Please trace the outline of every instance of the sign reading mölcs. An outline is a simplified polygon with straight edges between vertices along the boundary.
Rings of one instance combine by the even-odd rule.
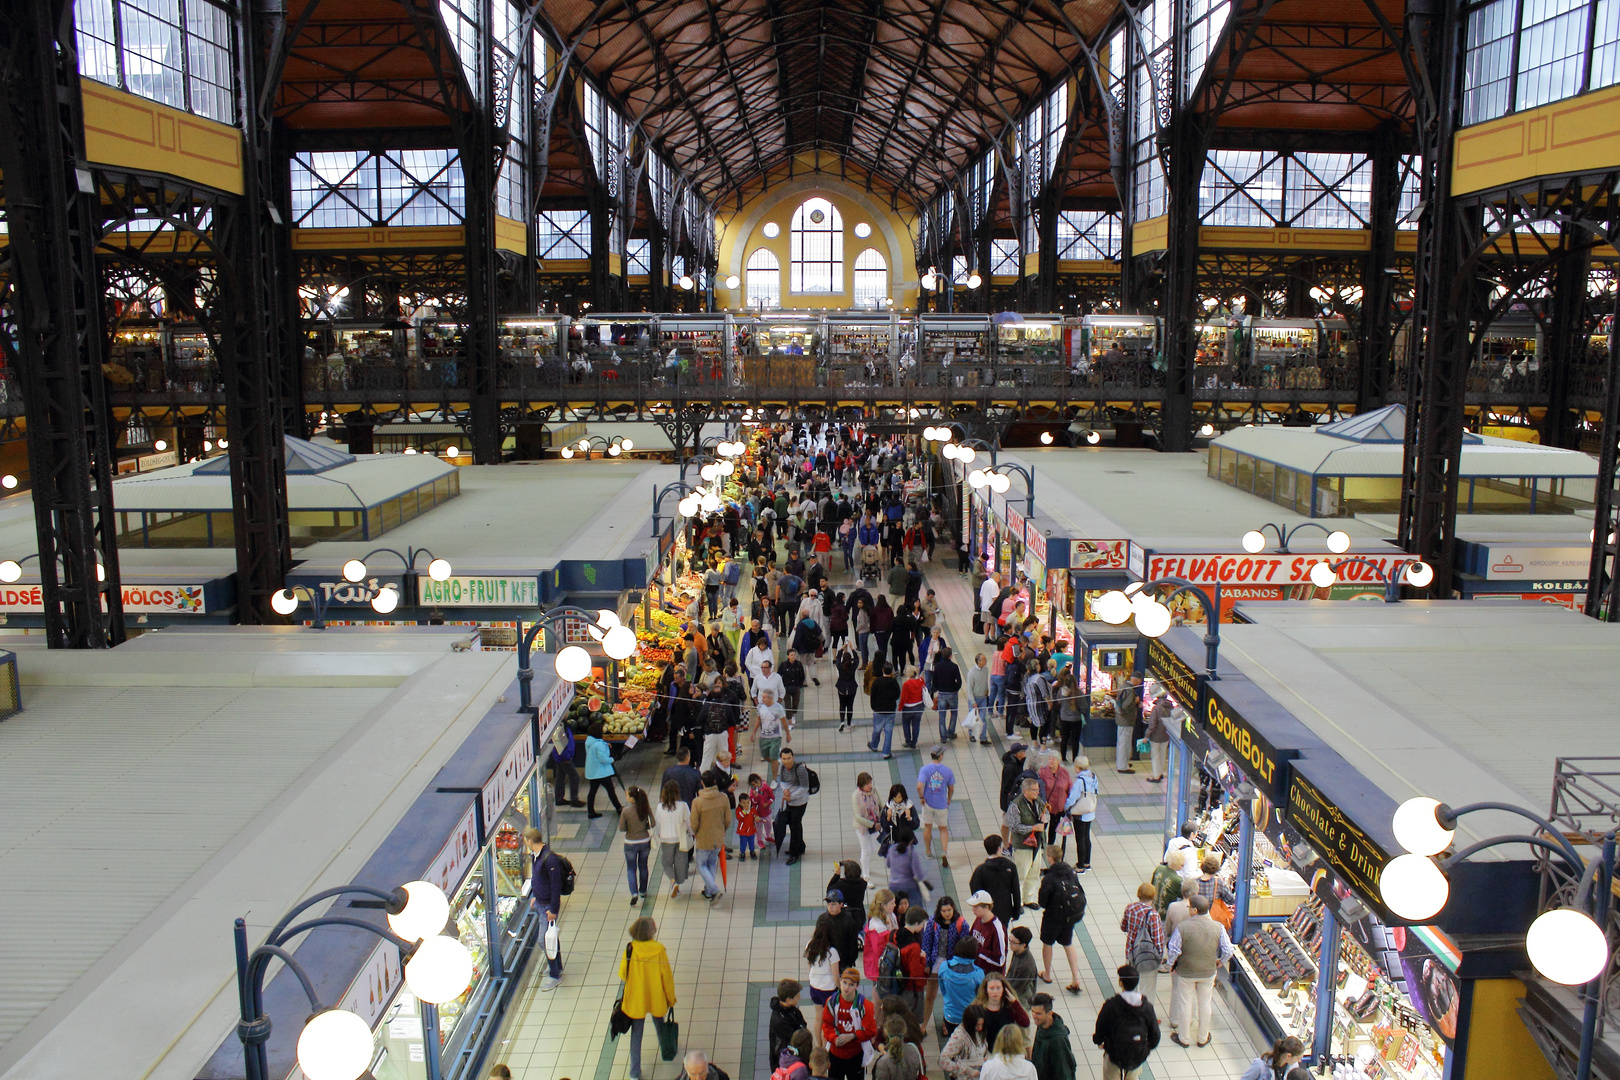
[[[519,578],[454,576],[438,582],[426,576],[419,578],[419,604],[423,606],[476,607],[533,607],[539,605],[538,579],[532,576]]]

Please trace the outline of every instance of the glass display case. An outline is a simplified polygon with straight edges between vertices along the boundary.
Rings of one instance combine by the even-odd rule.
[[[902,373],[902,378],[924,386],[973,387],[991,385],[994,380],[993,354],[994,330],[989,314],[964,313],[960,314],[926,314],[918,317],[914,368]]]
[[[888,313],[867,314],[848,312],[828,315],[825,322],[828,386],[872,386],[892,383],[898,356],[896,318]]]
[[[679,367],[682,381],[710,384],[733,384],[731,350],[732,328],[730,316],[723,314],[686,315],[680,314],[659,315],[656,324],[657,350],[667,370],[673,357]]]
[[[1131,315],[1087,315],[1082,318],[1081,358],[1076,364],[1077,376],[1095,385],[1114,384],[1149,385],[1158,364],[1159,321],[1156,317]]]
[[[175,328],[170,337],[173,389],[197,392],[212,391],[219,383],[219,375],[212,348],[206,335],[198,328]]]
[[[996,341],[996,358],[999,381],[1025,384],[1059,385],[1058,375],[1067,375],[1068,368],[1064,354],[1063,316],[1032,314],[1012,317],[997,316]]]
[[[457,1029],[470,1004],[485,997],[485,982],[492,969],[491,948],[500,950],[504,965],[515,959],[524,918],[532,916],[528,900],[532,859],[522,841],[522,831],[529,827],[530,787],[524,783],[489,833],[485,851],[474,860],[468,876],[451,899],[451,921],[456,935],[474,956],[474,975],[467,991],[458,999],[439,1005],[441,1044],[448,1048],[456,1043]],[[494,906],[492,921],[490,905]]]
[[[429,389],[452,388],[466,385],[462,359],[465,354],[464,327],[455,322],[424,319],[416,324],[416,361],[412,373],[412,388]]]
[[[1233,360],[1233,327],[1226,318],[1215,318],[1208,321],[1197,323],[1194,330],[1195,350],[1194,386],[1202,390],[1236,386],[1236,366]]]
[[[1536,389],[1539,381],[1539,357],[1542,346],[1542,328],[1532,319],[1510,319],[1496,321],[1481,334],[1477,344],[1479,355],[1469,371],[1469,389],[1477,391],[1526,392]]]
[[[560,315],[509,316],[501,321],[498,338],[500,378],[503,385],[527,385],[538,382],[556,381],[565,367],[564,346],[567,336],[567,317]]]
[[[742,359],[744,383],[756,386],[815,386],[818,361],[822,350],[824,329],[823,318],[818,312],[780,312],[761,316],[748,323],[751,349]]]

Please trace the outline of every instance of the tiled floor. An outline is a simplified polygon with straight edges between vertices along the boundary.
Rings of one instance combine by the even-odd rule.
[[[567,811],[563,832],[579,840],[560,844],[579,870],[579,887],[563,910],[565,974],[561,988],[542,995],[536,970],[520,989],[489,1063],[506,1062],[518,1080],[624,1080],[628,1075],[628,1040],[608,1041],[607,1020],[618,990],[617,965],[631,920],[643,913],[655,918],[674,965],[682,1050],[703,1049],[735,1080],[767,1080],[764,1018],[778,978],[806,978],[802,952],[834,861],[859,854],[850,823],[850,794],[859,771],[872,771],[882,792],[894,781],[912,783],[931,739],[932,717],[925,717],[922,750],[897,752],[889,763],[864,748],[871,728],[838,735],[831,664],[824,660],[810,670],[822,683],[809,686],[794,745],[818,772],[824,786],[805,817],[808,856],[792,869],[767,854],[759,863],[731,864],[730,890],[713,906],[699,897],[696,873],[679,899],[670,900],[654,854],[651,898],[642,909],[629,908],[620,842],[607,836],[608,817],[586,824],[583,811]],[[1054,957],[1058,1009],[1073,1034],[1082,1079],[1101,1076],[1100,1054],[1089,1042],[1097,1009],[1112,991],[1112,971],[1124,958],[1118,915],[1160,855],[1161,788],[1114,772],[1111,761],[1097,761],[1103,798],[1094,832],[1093,870],[1082,879],[1090,906],[1077,934],[1082,949],[1082,996],[1060,993],[1069,972],[1060,950]],[[959,781],[952,813],[951,868],[932,872],[960,903],[968,876],[984,856],[979,840],[996,826],[1002,740],[991,750],[959,740],[946,753]],[[1183,1050],[1164,1038],[1144,1077],[1214,1080],[1238,1076],[1255,1054],[1250,1023],[1235,998],[1217,997],[1214,1044],[1204,1049]],[[975,652],[967,579],[936,562],[927,570],[947,618],[947,638]],[[627,757],[620,768],[628,782],[650,787],[669,761],[651,744]],[[658,1062],[656,1039],[649,1026],[643,1045],[644,1080],[676,1080],[682,1064]],[[1155,997],[1162,1022],[1168,1007],[1168,976]],[[939,1077],[937,1041],[929,1036],[930,1076]],[[864,696],[857,698],[857,718],[869,717]],[[759,765],[745,750],[744,769]],[[1024,916],[1033,930],[1039,915]]]

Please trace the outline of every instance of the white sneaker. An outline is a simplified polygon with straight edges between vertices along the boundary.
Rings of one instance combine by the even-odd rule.
[[[541,992],[548,992],[557,988],[560,984],[560,979],[548,975],[543,978],[540,987]]]

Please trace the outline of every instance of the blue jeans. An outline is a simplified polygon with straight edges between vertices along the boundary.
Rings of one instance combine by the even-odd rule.
[[[720,849],[711,850],[698,850],[697,855],[697,869],[704,882],[704,894],[711,897],[720,891],[717,877]]]
[[[923,709],[920,704],[916,706],[909,706],[901,708],[900,717],[904,743],[908,746],[915,746],[920,739],[920,728]]]
[[[958,691],[939,691],[934,695],[938,714],[938,726],[941,740],[955,737],[958,719]],[[949,722],[947,725],[947,713],[949,713]]]
[[[999,709],[1004,708],[1006,699],[1005,686],[1005,675],[991,675],[987,704],[988,708]]]
[[[647,1019],[651,1019],[658,1034],[661,1038],[665,1020],[659,1016],[647,1016],[633,1019],[631,1023],[630,1038],[630,1063],[629,1076],[634,1080],[639,1080],[641,1073],[641,1045]]]
[[[651,840],[637,844],[626,843],[624,847],[624,853],[629,891],[633,897],[647,895],[649,870],[649,860]]]
[[[548,958],[548,976],[554,979],[560,978],[563,971],[563,958],[560,943],[560,930],[559,937],[558,955],[554,958]],[[544,955],[543,940],[548,924],[546,916],[548,910],[552,910],[545,906],[541,906],[539,927],[537,932],[540,938],[536,946],[543,957]]]
[[[861,661],[864,666],[869,661],[869,652],[870,632],[856,633],[857,645]]]
[[[892,750],[892,738],[895,721],[895,713],[891,712],[873,714],[873,731],[869,746],[870,750],[877,751],[879,738],[883,740],[882,752],[886,755],[890,754]]]

